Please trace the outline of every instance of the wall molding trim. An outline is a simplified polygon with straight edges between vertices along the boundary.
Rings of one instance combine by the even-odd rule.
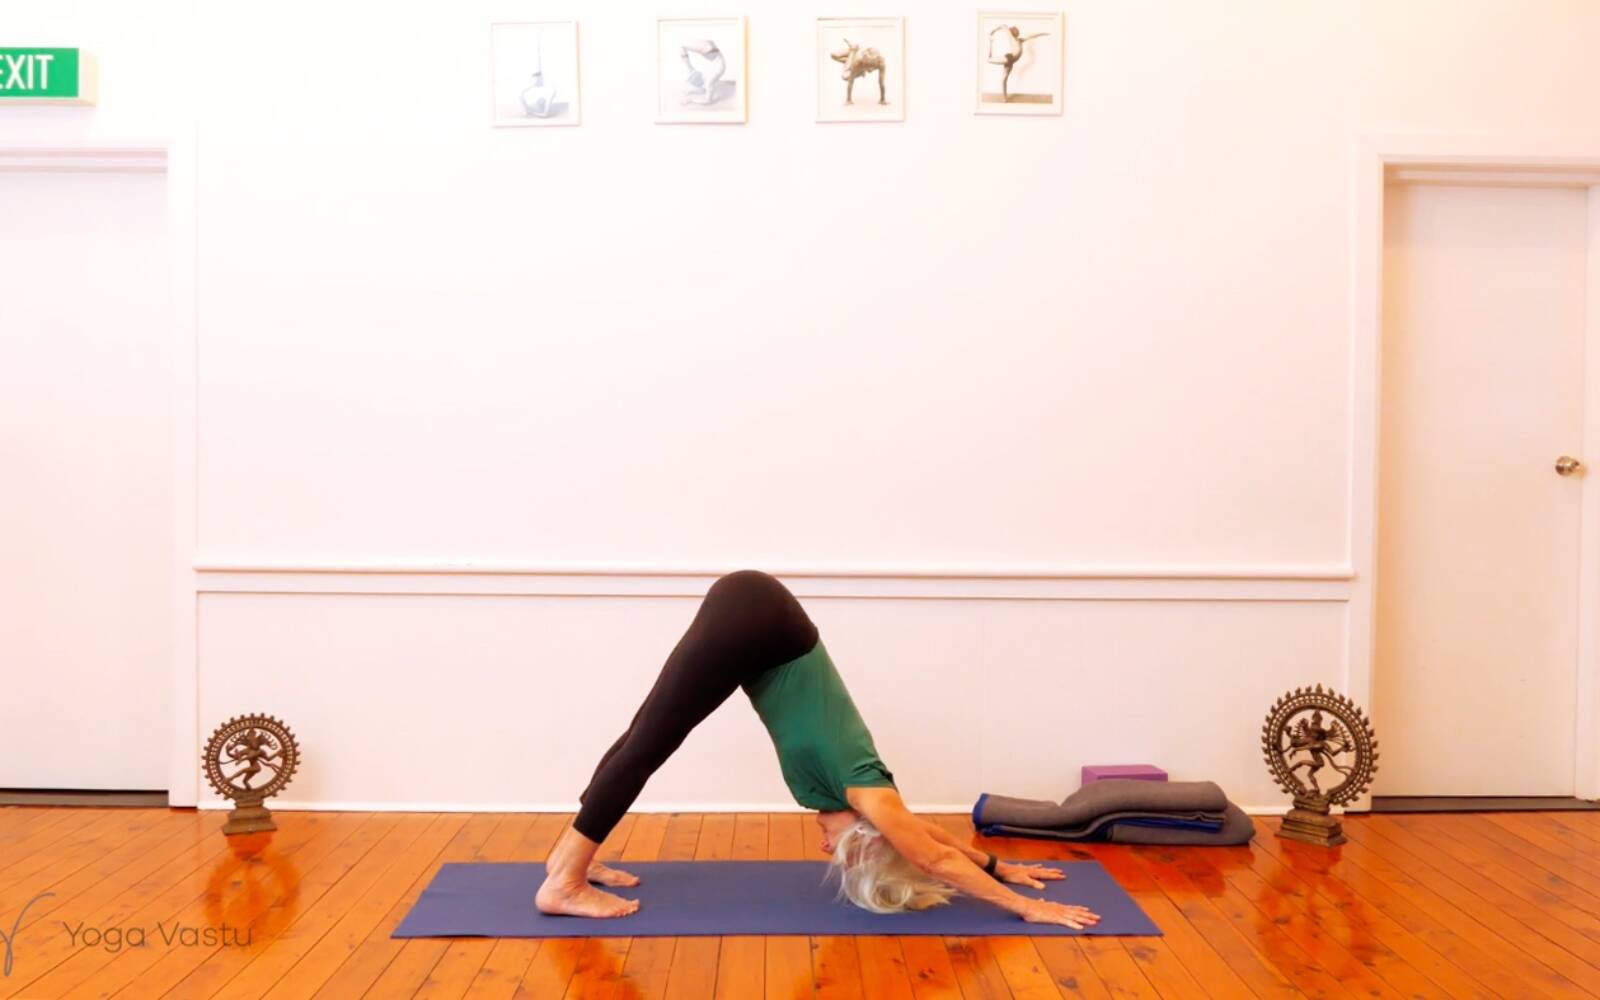
[[[971,565],[962,567],[817,564],[802,566],[773,566],[767,570],[781,577],[1159,579],[1344,580],[1352,579],[1352,570],[1345,564],[1167,564]],[[203,557],[196,559],[193,567],[200,573],[239,572],[431,574],[490,574],[543,576],[632,576],[715,577],[741,567],[723,567],[661,564],[571,564],[529,565],[481,562],[354,562],[280,561]]]
[[[855,565],[772,567],[768,570],[786,581],[798,596],[807,598],[996,600],[1347,601],[1354,581],[1350,567],[1336,564],[1270,565],[1122,565],[1012,566],[998,565],[944,567]],[[523,566],[487,563],[321,563],[210,558],[198,560],[194,567],[197,593],[330,594],[569,597],[700,597],[715,579],[732,568],[660,565]]]
[[[0,146],[0,171],[99,172],[165,172],[168,168],[168,151],[166,147],[134,144],[96,145],[79,147],[10,145]]]
[[[1580,188],[1600,185],[1600,168],[1561,170],[1470,169],[1457,167],[1401,166],[1390,168],[1387,178],[1390,182],[1405,184],[1433,184],[1529,187],[1573,187]]]

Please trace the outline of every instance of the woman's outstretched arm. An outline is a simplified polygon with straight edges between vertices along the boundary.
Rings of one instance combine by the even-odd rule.
[[[1043,880],[1059,880],[1065,878],[1065,873],[1059,869],[1041,865],[1017,864],[1001,861],[997,863],[996,876],[1007,883],[1026,885],[1035,888],[1043,888]],[[916,817],[928,827],[931,836],[941,842],[957,849],[981,868],[988,862],[988,854],[973,846],[937,824],[922,817]]]
[[[940,841],[930,831],[929,826],[906,808],[897,791],[891,787],[852,787],[847,790],[847,798],[853,808],[870,821],[902,856],[924,873],[955,888],[966,895],[988,902],[1018,915],[1027,922],[1060,924],[1079,929],[1100,919],[1087,909],[1020,895],[990,876],[960,848]]]

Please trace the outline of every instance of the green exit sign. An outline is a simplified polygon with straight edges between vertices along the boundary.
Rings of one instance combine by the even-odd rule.
[[[0,47],[0,104],[37,103],[93,104],[93,62],[77,48]]]

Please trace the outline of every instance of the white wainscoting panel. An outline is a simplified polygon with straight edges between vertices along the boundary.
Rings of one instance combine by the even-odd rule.
[[[588,594],[410,592],[386,574],[319,574],[313,577],[202,572],[198,635],[201,735],[231,715],[263,710],[286,720],[301,738],[305,763],[278,808],[571,810],[597,759],[623,729],[694,613],[709,578],[678,582],[672,594],[628,593],[628,579],[592,579]],[[1258,729],[1268,705],[1287,687],[1342,679],[1346,605],[1319,581],[1278,581],[1274,596],[1228,597],[1226,583],[1190,581],[1185,592],[1159,598],[1121,596],[1110,582],[1099,597],[990,597],[983,581],[928,597],[903,580],[879,581],[873,593],[845,597],[824,593],[840,582],[785,578],[816,621],[906,798],[919,809],[968,809],[981,790],[1056,799],[1076,788],[1083,763],[1154,762],[1181,779],[1216,779],[1245,807],[1268,812],[1284,804],[1259,761]],[[766,734],[740,693],[691,735],[645,790],[638,809],[793,809]],[[398,590],[378,593],[355,577],[384,580]],[[222,804],[205,788],[201,805]]]

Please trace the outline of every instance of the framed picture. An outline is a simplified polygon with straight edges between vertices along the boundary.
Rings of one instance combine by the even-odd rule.
[[[905,117],[905,26],[903,17],[818,18],[816,35],[817,99],[817,122],[903,121]]]
[[[976,114],[1062,114],[1065,45],[1063,13],[1009,13],[983,12],[978,15]]]
[[[656,122],[662,123],[742,123],[747,120],[746,51],[746,21],[744,17],[658,19],[658,90]]]
[[[580,102],[576,21],[540,21],[491,24],[492,125],[497,126],[570,126],[580,124]]]

